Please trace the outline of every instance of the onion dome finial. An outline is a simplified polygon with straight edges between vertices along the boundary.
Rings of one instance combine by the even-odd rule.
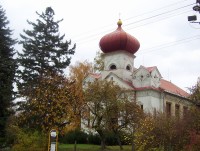
[[[99,45],[101,50],[105,53],[107,53],[122,50],[126,51],[132,54],[133,54],[138,51],[139,47],[140,47],[140,43],[139,42],[136,38],[129,34],[124,31],[121,27],[122,23],[121,19],[119,19],[118,23],[117,21],[118,28],[114,31],[108,34],[107,34],[100,39]]]
[[[118,27],[121,27],[122,23],[121,19],[119,19],[117,23]]]

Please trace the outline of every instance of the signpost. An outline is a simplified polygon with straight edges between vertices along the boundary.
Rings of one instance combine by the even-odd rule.
[[[59,151],[57,150],[58,138],[58,134],[57,130],[53,129],[52,129],[49,134],[49,138],[48,151]]]

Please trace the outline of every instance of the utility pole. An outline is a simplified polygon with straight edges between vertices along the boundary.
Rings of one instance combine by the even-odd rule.
[[[191,23],[196,23],[200,24],[199,20],[198,22],[197,20],[197,16],[195,15],[191,16],[188,16],[188,21]],[[193,8],[193,10],[200,13],[200,0],[196,0],[196,4]]]

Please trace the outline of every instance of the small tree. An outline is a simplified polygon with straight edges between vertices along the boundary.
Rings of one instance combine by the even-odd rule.
[[[103,54],[103,52],[102,54],[99,50],[98,52],[97,50],[96,55],[94,59],[94,70],[95,72],[99,72],[104,70]]]
[[[113,132],[115,135],[119,144],[121,150],[123,149],[121,141],[121,135],[123,132],[127,132],[133,123],[136,125],[136,124],[143,115],[143,112],[134,100],[129,100],[127,93],[127,91],[117,85],[115,85],[113,81],[100,80],[96,80],[95,82],[89,83],[84,91],[84,95],[86,103],[90,113],[89,115],[89,119],[90,127],[100,135],[102,149],[105,149],[105,141],[106,133],[109,132]],[[87,116],[86,119],[88,118]]]
[[[113,107],[115,107],[116,102],[119,100],[120,96],[120,87],[116,85],[115,85],[110,81],[111,82],[105,81],[96,81],[92,83],[89,83],[87,87],[84,91],[84,95],[86,103],[90,113],[89,119],[91,126],[92,129],[96,131],[99,135],[101,139],[101,145],[102,149],[105,149],[105,141],[106,131],[108,131],[107,127],[107,123],[108,125],[110,119],[109,117],[112,111],[113,114],[112,106]],[[116,115],[118,111],[116,109]]]
[[[123,114],[122,119],[124,119],[124,125],[123,129],[126,135],[127,136],[125,136],[127,140],[131,143],[132,147],[132,151],[136,150],[135,149],[135,141],[137,138],[135,137],[136,129],[139,125],[141,120],[143,120],[145,116],[144,115],[143,111],[140,107],[136,102],[137,101],[133,100],[130,102],[126,102],[125,105],[125,111],[124,113],[126,114]]]
[[[0,7],[0,148],[1,146],[1,145],[5,144],[5,134],[6,122],[8,118],[13,112],[12,108],[14,96],[13,88],[14,78],[16,66],[16,62],[14,58],[13,58],[15,53],[14,46],[15,42],[17,41],[11,38],[12,32],[9,27],[7,27],[9,23],[6,16],[5,17],[5,12],[1,6]]]
[[[137,127],[135,129],[134,138],[136,138],[132,141],[134,141],[136,150],[141,151],[151,150],[155,146],[156,142],[155,135],[153,132],[154,129],[155,131],[155,122],[152,116],[148,115],[147,116],[139,121]]]
[[[59,75],[50,74],[49,76],[41,77],[38,82],[38,85],[32,91],[29,95],[25,95],[27,102],[20,102],[20,112],[18,116],[20,126],[24,128],[32,129],[45,132],[49,132],[53,128],[58,129],[61,134],[69,130],[76,128],[77,124],[77,119],[76,114],[77,116],[76,108],[74,105],[74,101],[79,100],[79,96],[77,96],[73,80],[72,82],[63,77]]]
[[[131,143],[135,142],[133,141],[134,137],[133,138],[134,132],[134,130],[136,126],[143,117],[144,116],[143,112],[135,100],[130,100],[128,97],[129,94],[127,94],[126,90],[121,91],[121,96],[118,100],[113,103],[109,112],[108,121],[108,129],[112,130],[114,133],[116,137],[121,150],[123,149],[121,140],[122,136],[122,134],[126,133],[126,137],[127,139],[129,135],[129,139],[132,140]]]
[[[72,103],[74,107],[75,108],[78,115],[79,115],[79,119],[81,120],[81,113],[83,109],[84,105],[83,90],[83,82],[86,77],[92,72],[92,64],[86,61],[82,62],[76,62],[75,65],[70,65],[69,68],[69,77],[71,81],[74,81],[74,91],[76,94],[76,96],[79,96],[79,99],[75,99],[73,103]]]

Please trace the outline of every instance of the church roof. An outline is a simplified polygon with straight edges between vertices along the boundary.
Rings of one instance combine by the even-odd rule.
[[[117,76],[117,77],[122,80],[121,81],[125,83],[132,88],[137,91],[148,90],[164,91],[178,96],[185,97],[185,98],[189,97],[189,94],[185,91],[177,86],[171,82],[164,79],[161,79],[160,82],[160,86],[158,88],[152,87],[154,86],[144,87],[134,87],[133,83],[129,81],[126,81],[122,79]],[[95,79],[99,79],[101,78],[101,74],[93,73],[92,72],[89,76]],[[157,67],[155,66],[151,67],[145,67],[149,72],[154,71],[152,70],[157,69]],[[111,72],[107,77],[108,77],[112,74],[115,74]]]
[[[146,67],[146,69],[150,72],[151,72],[158,67],[154,66],[151,66],[153,67]]]
[[[160,88],[167,92],[177,95],[185,97],[188,97],[190,95],[188,93],[177,86],[169,81],[162,79],[161,78],[161,83]]]
[[[174,84],[166,80],[162,79],[161,78],[160,84],[161,82],[160,87],[156,88],[152,86],[144,87],[140,87],[134,88],[136,91],[149,90],[163,91],[179,96],[186,98],[189,97],[189,94],[185,91],[180,88]]]
[[[99,73],[90,73],[90,76],[96,79],[99,79],[101,76],[101,74]]]
[[[101,49],[104,53],[107,53],[116,51],[120,50],[124,50],[132,54],[134,54],[139,49],[140,45],[139,41],[136,38],[129,34],[124,31],[121,26],[122,24],[121,20],[119,20],[117,24],[118,24],[118,28],[114,31],[104,36],[100,39],[99,45]]]

